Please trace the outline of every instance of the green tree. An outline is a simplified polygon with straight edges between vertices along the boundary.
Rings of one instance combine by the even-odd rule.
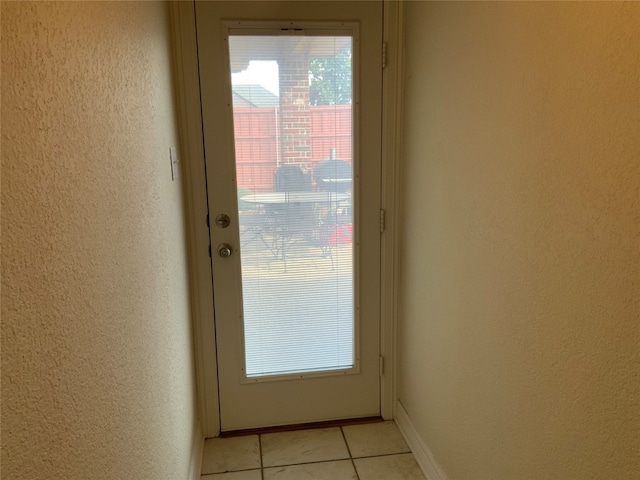
[[[351,47],[348,47],[342,52],[332,57],[327,57],[312,59],[309,64],[310,86],[310,101],[311,105],[340,105],[351,104],[352,98],[352,60]]]

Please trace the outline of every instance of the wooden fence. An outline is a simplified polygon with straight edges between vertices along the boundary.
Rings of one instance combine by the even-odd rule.
[[[236,158],[237,186],[256,192],[264,192],[273,191],[274,170],[281,164],[281,143],[279,137],[279,107],[256,108],[252,107],[234,108],[234,127]],[[310,172],[318,161],[329,157],[331,149],[335,149],[336,158],[352,161],[352,120],[351,105],[340,105],[336,106],[310,106],[311,114],[310,135],[311,159],[307,164],[301,166]]]

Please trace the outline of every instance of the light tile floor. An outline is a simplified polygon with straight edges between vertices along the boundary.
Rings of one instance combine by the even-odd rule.
[[[204,447],[201,480],[425,480],[401,433],[392,421],[375,423],[236,437],[206,439]]]

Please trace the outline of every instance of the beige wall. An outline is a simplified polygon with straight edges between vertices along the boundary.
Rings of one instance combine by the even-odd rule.
[[[494,3],[408,2],[406,6],[406,99],[400,292],[400,399],[421,436],[451,480],[592,480],[640,478],[640,140],[640,3]]]
[[[193,366],[180,182],[171,182],[168,150],[177,143],[170,66],[170,44],[167,5],[154,2],[110,2],[42,3],[2,2],[2,479],[180,479],[187,478],[195,420]]]

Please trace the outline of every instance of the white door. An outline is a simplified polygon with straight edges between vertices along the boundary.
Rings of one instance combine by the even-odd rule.
[[[381,92],[382,2],[204,2],[196,4],[197,33],[213,272],[221,426],[222,431],[380,415],[380,258]]]

